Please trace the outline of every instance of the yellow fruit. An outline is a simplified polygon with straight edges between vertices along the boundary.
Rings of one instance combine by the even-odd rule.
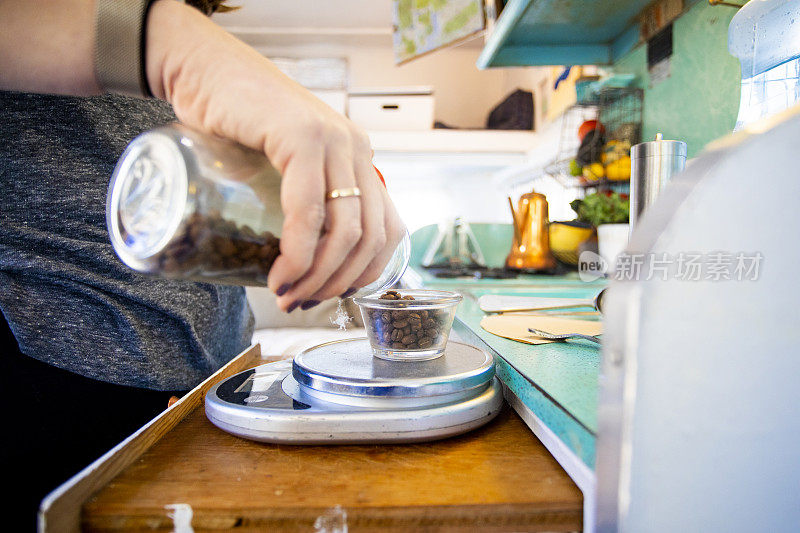
[[[582,173],[584,178],[591,181],[596,181],[603,178],[605,174],[604,168],[601,163],[592,163],[591,165],[584,167]]]
[[[630,143],[626,141],[621,141],[611,140],[606,143],[601,154],[601,162],[605,165],[612,163],[624,157],[629,157],[630,149]]]
[[[613,180],[620,181],[629,179],[631,174],[631,160],[629,156],[625,156],[611,163],[606,166],[606,175],[609,180]]]

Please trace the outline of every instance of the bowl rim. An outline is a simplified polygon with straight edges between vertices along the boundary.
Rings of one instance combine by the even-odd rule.
[[[463,296],[459,292],[431,289],[387,289],[393,290],[403,295],[407,295],[424,297],[426,299],[404,300],[389,300],[377,298],[387,290],[385,290],[354,298],[355,303],[361,306],[374,308],[395,309],[420,308],[440,307],[459,303],[463,300]]]
[[[569,221],[551,221],[547,224],[550,226],[558,226],[558,225],[576,229],[585,229],[587,230],[594,229],[594,226],[590,223],[577,220],[571,220]]]

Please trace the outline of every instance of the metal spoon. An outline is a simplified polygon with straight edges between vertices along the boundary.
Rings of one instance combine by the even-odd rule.
[[[601,340],[599,336],[595,336],[577,333],[555,334],[532,328],[528,328],[528,331],[536,335],[545,339],[557,341],[564,341],[571,338],[578,338],[601,344],[602,344]]]
[[[606,289],[602,289],[593,299],[558,298],[509,296],[503,295],[484,295],[479,298],[479,306],[484,312],[493,313],[564,309],[584,307],[593,308],[602,313],[602,301]]]

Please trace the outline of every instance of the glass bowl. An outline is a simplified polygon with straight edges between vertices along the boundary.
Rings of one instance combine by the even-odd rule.
[[[416,361],[433,359],[443,355],[457,307],[462,298],[459,293],[438,290],[406,289],[374,293],[353,299],[359,306],[374,355],[382,359],[397,361]]]

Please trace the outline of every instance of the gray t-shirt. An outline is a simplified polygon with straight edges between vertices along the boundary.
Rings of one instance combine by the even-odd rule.
[[[111,247],[105,221],[106,189],[115,164],[129,141],[143,131],[176,120],[170,106],[164,102],[111,95],[86,98],[0,92],[0,306],[24,354],[84,376],[113,383],[160,390],[190,389],[249,345],[254,322],[242,288],[166,280],[140,274],[123,265]]]

